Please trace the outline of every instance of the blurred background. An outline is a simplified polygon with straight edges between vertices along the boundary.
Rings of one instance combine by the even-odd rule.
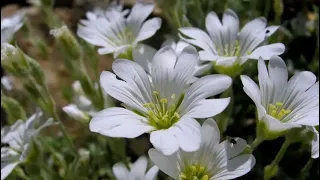
[[[281,42],[285,44],[286,50],[282,57],[286,62],[289,68],[290,75],[298,71],[306,70],[311,71],[319,78],[319,11],[320,0],[203,0],[199,0],[202,4],[199,10],[194,10],[194,0],[186,0],[186,9],[181,9],[186,12],[189,21],[192,25],[200,28],[204,28],[204,19],[207,13],[211,11],[216,11],[220,16],[226,8],[231,8],[237,13],[241,21],[242,26],[248,21],[260,16],[265,16],[268,20],[268,24],[281,25],[281,27],[274,35],[270,37],[269,42]],[[53,37],[49,35],[49,29],[41,19],[40,12],[26,1],[20,0],[1,0],[1,18],[11,15],[19,9],[26,9],[30,22],[36,32],[37,36],[41,37],[48,46],[47,55],[44,55],[39,52],[38,47],[33,46],[20,30],[16,36],[16,40],[21,48],[29,55],[38,60],[44,70],[49,84],[49,88],[57,103],[58,110],[70,102],[71,92],[70,85],[72,81],[63,63],[63,59],[56,49]],[[253,103],[242,90],[242,85],[240,80],[236,78],[234,87],[236,100],[233,115],[234,119],[227,129],[226,135],[233,137],[238,136],[243,138],[250,142],[254,139],[255,133],[255,107]],[[76,32],[78,20],[85,18],[85,12],[97,6],[105,6],[111,1],[101,0],[56,0],[54,6],[54,13],[74,32]],[[295,179],[310,157],[307,146],[299,143],[291,145],[280,164],[281,168],[278,175],[275,179],[284,180]],[[263,142],[254,153],[257,163],[254,169],[246,175],[238,179],[258,180],[262,179],[263,167],[271,162],[276,155],[284,139],[279,137],[277,140]],[[145,42],[158,49],[166,36],[174,34],[170,22],[168,22],[161,9],[166,6],[161,7],[157,6],[152,16],[159,16],[163,17],[163,24],[159,32],[153,37]],[[133,161],[142,154],[146,152],[150,146],[147,136],[143,136],[126,144],[127,155],[130,155]],[[81,138],[85,135],[89,133],[87,129],[81,126],[76,122],[68,118],[65,114],[61,113],[63,119],[67,125],[69,133],[73,135],[77,141],[78,145],[85,144],[88,138]],[[34,108],[26,98],[21,95],[22,88],[16,80],[12,79],[16,90],[11,94],[23,104],[25,108],[31,112]],[[100,56],[100,70],[109,70],[112,62],[112,58],[108,56]],[[319,179],[319,160],[317,159],[310,171],[309,180]],[[252,66],[251,71],[246,73],[252,77],[256,77],[257,73],[256,62],[252,62]],[[130,8],[135,0],[124,0],[125,8]],[[155,0],[154,3],[161,3],[165,2],[168,6],[176,1]],[[5,114],[1,110],[1,125],[5,124]],[[1,69],[1,77],[5,74]]]

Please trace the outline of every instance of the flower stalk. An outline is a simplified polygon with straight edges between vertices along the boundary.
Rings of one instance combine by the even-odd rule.
[[[271,164],[267,165],[264,169],[264,180],[269,180],[277,175],[278,171],[278,165],[280,161],[281,161],[284,156],[285,152],[286,154],[287,149],[291,143],[291,141],[289,141],[286,139],[282,145],[279,151],[274,160],[273,160]]]

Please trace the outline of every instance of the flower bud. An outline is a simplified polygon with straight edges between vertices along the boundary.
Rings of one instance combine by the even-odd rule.
[[[81,59],[82,55],[82,51],[80,46],[78,42],[74,36],[70,31],[66,25],[63,25],[62,27],[55,29],[50,30],[50,34],[54,36],[56,39],[58,43],[58,45],[60,49],[68,59],[77,61]]]
[[[88,124],[90,120],[90,116],[86,113],[80,110],[76,105],[72,104],[68,105],[64,107],[63,106],[63,111],[71,117],[78,121],[79,121],[84,124]]]

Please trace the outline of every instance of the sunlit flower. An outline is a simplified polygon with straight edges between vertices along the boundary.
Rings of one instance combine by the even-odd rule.
[[[3,127],[1,130],[1,143],[8,146],[1,147],[1,180],[5,179],[18,164],[25,161],[28,156],[30,149],[32,138],[38,134],[42,129],[49,126],[53,124],[53,119],[49,119],[44,122],[40,117],[42,116],[42,113],[38,113],[33,115],[27,120],[25,122],[21,120],[17,120],[14,125]]]
[[[236,178],[242,176],[250,171],[255,164],[255,159],[253,155],[249,154],[241,154],[247,146],[246,141],[240,138],[235,138],[231,140],[226,140],[220,143],[220,134],[219,129],[213,119],[207,119],[201,127],[201,133],[202,141],[200,149],[195,152],[187,152],[180,150],[176,153],[170,156],[166,156],[154,149],[149,149],[149,154],[150,158],[159,169],[171,177],[177,180],[227,180]]]
[[[143,67],[146,71],[149,75],[150,74],[152,65],[151,66],[153,56],[155,55],[156,51],[157,50],[149,46],[142,44],[141,43],[138,47],[133,50],[133,60]],[[176,42],[172,39],[168,39],[162,43],[161,48],[167,46],[171,46],[174,50],[175,51],[177,56],[180,56],[181,53],[184,48],[190,45],[190,44],[184,41],[179,40],[181,41]],[[211,68],[211,64],[205,63],[207,64],[205,64],[200,61],[199,60],[199,64],[195,67],[195,74],[193,75],[197,76],[201,75],[205,72]]]
[[[19,11],[13,15],[9,17],[3,18],[1,21],[1,44],[5,42],[9,42],[12,40],[13,36],[23,25],[23,19],[25,15],[25,12],[23,11]]]
[[[297,73],[288,81],[288,73],[286,65],[282,59],[277,56],[272,56],[269,61],[268,70],[263,60],[259,58],[258,65],[259,74],[258,75],[260,89],[252,79],[242,74],[241,79],[244,87],[243,88],[247,95],[253,100],[256,105],[258,113],[258,118],[263,122],[267,130],[273,132],[284,132],[284,131],[294,127],[301,127],[301,125],[314,126],[319,125],[319,81],[316,82],[316,76],[312,73],[308,71],[304,71]]]
[[[73,89],[73,95],[72,99],[73,103],[63,107],[63,111],[71,117],[84,123],[87,124],[93,115],[94,116],[97,112],[97,111],[94,107],[91,100],[86,96],[79,81],[75,81],[72,85]],[[105,108],[114,106],[114,101],[110,96],[103,92],[104,98],[104,106]]]
[[[111,68],[115,74],[106,71],[102,73],[100,81],[106,93],[122,102],[125,108],[108,108],[98,113],[90,122],[90,130],[111,137],[117,137],[134,138],[139,136],[144,133],[150,132],[150,140],[154,147],[167,155],[171,154],[177,151],[179,147],[188,152],[197,150],[201,144],[200,129],[200,124],[193,118],[205,118],[214,116],[222,112],[229,105],[230,98],[218,99],[206,99],[220,93],[227,89],[231,84],[231,78],[225,75],[211,75],[200,78],[191,85],[190,84],[194,77],[194,66],[198,64],[198,55],[195,48],[191,46],[185,47],[178,58],[175,52],[171,47],[167,46],[158,51],[154,56],[152,61],[151,76],[151,81],[149,80],[148,75],[143,68],[133,61],[125,60],[115,60]]]
[[[207,33],[197,28],[191,27],[184,27],[179,29],[181,38],[186,41],[203,49],[199,53],[200,59],[204,61],[214,61],[218,65],[226,66],[241,65],[247,61],[247,59],[257,59],[261,57],[265,60],[269,60],[272,55],[279,55],[283,53],[286,47],[282,43],[278,43],[267,45],[263,45],[268,37],[272,35],[278,28],[280,26],[270,26],[266,27],[267,23],[266,19],[262,17],[257,18],[247,23],[239,33],[239,19],[235,12],[228,8],[224,13],[221,22],[215,12],[210,12],[206,18],[206,25]]]
[[[81,38],[94,45],[99,46],[98,53],[101,54],[108,54],[113,53],[114,57],[116,57],[120,54],[129,52],[140,42],[153,36],[160,27],[161,25],[161,18],[152,18],[146,21],[147,18],[151,13],[154,8],[153,4],[140,3],[136,3],[131,10],[131,11],[127,18],[124,17],[122,13],[115,9],[111,9],[106,12],[104,17],[95,15],[88,17],[88,20],[81,20],[77,33]]]
[[[146,157],[142,156],[134,163],[132,165],[129,171],[125,164],[121,163],[121,162],[114,164],[112,168],[114,176],[115,176],[117,180],[155,180],[157,176],[159,169],[155,166],[151,167],[146,173],[147,168],[147,164],[148,162]]]

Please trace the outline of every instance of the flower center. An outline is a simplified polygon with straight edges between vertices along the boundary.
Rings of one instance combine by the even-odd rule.
[[[207,172],[205,167],[198,165],[194,166],[190,166],[186,168],[185,168],[184,172],[180,173],[179,175],[179,179],[182,180],[208,180],[209,178],[209,176]]]
[[[277,119],[280,120],[286,116],[292,111],[288,109],[284,109],[283,107],[283,103],[281,102],[276,102],[275,106],[274,104],[270,104],[269,103],[268,114]]]
[[[236,44],[226,44],[223,46],[222,47],[216,46],[217,48],[217,52],[219,56],[240,56],[241,48],[239,44],[239,43],[238,39],[235,43]]]
[[[183,99],[183,95],[178,99],[177,104],[174,103],[176,99],[175,94],[171,94],[171,100],[169,103],[167,98],[160,98],[159,93],[156,91],[153,92],[153,97],[154,101],[143,105],[148,111],[147,115],[146,116],[149,120],[149,124],[159,130],[162,129],[168,129],[180,119],[180,116],[177,110],[181,103]]]
[[[125,28],[124,30],[119,32],[117,35],[117,37],[118,37],[120,41],[119,40],[119,45],[132,44],[134,40],[133,39],[133,34],[131,30],[129,28]]]

